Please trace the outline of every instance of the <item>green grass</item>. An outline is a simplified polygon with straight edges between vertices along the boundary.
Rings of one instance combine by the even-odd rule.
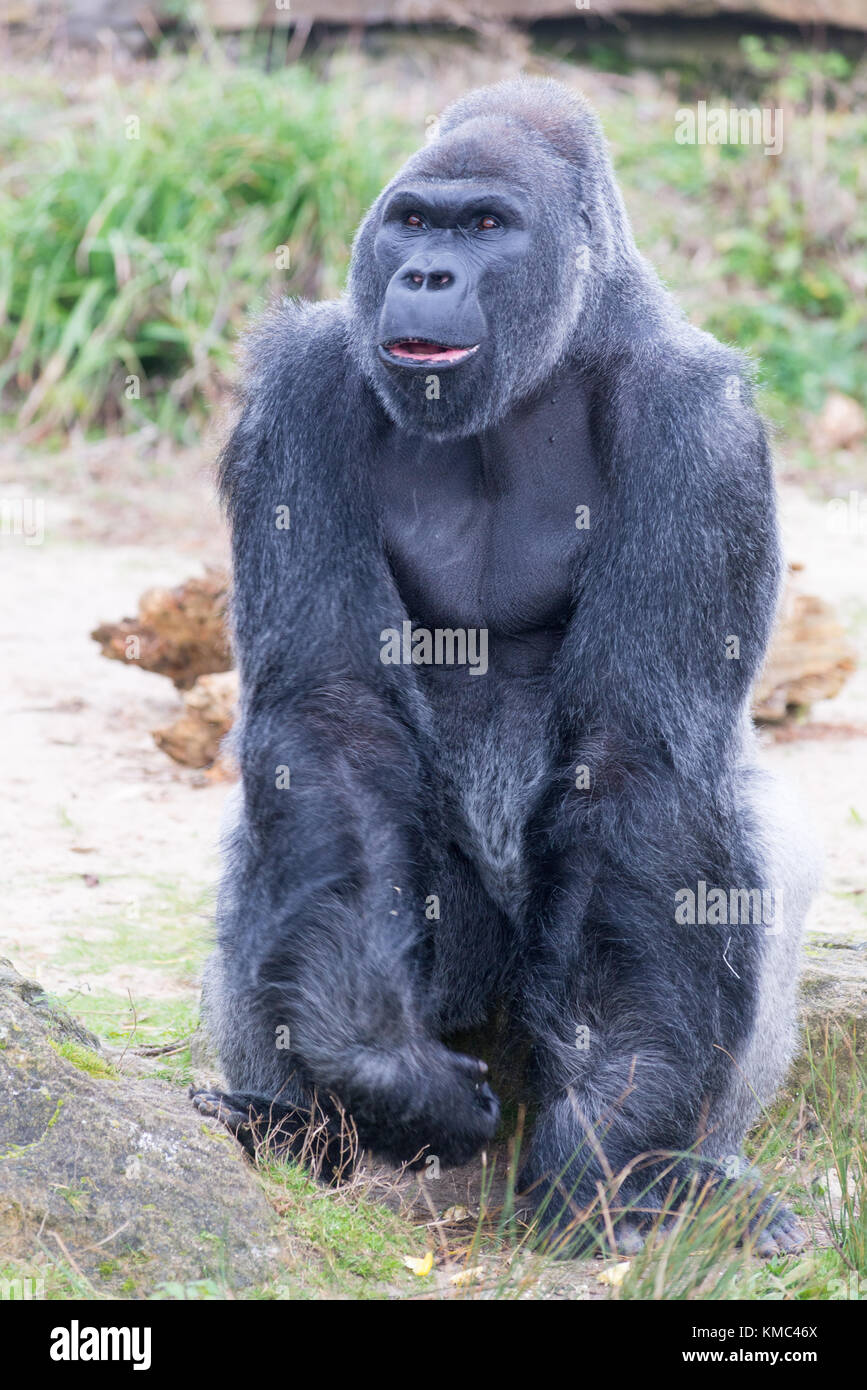
[[[167,999],[151,997],[145,994],[130,997],[113,991],[80,990],[62,995],[62,1002],[90,1028],[108,1041],[116,1045],[153,1046],[172,1043],[187,1037],[195,1028],[199,1014],[198,991],[191,989],[189,997]]]
[[[137,1047],[171,1044],[189,1038],[198,1021],[201,972],[209,947],[213,903],[211,889],[196,890],[165,879],[128,881],[136,888],[124,905],[79,922],[67,934],[57,958],[82,982],[78,989],[64,992],[61,1001],[95,1032],[113,1044]],[[146,969],[172,986],[172,994],[149,993],[146,986],[130,990],[112,988],[111,978],[128,966]],[[188,1046],[165,1057],[153,1074],[185,1084],[191,1078]],[[104,883],[111,884],[111,876],[104,876]],[[82,936],[82,928],[93,932]]]
[[[130,963],[156,970],[176,980],[198,979],[208,949],[207,938],[212,919],[213,893],[211,889],[191,890],[165,879],[153,878],[145,882],[144,890],[131,893],[125,905],[78,924],[99,928],[99,939],[90,939],[70,933],[60,956],[63,963],[76,966],[79,973],[91,975],[111,975],[119,965]],[[103,875],[104,885],[112,884],[112,875]]]
[[[867,1281],[867,1087],[867,1066],[858,1052],[858,1039],[854,1030],[835,1042],[826,1039],[817,1056],[815,1047],[810,1047],[810,1077],[807,1100],[817,1118],[817,1125],[822,1141],[820,1151],[827,1159],[827,1167],[814,1178],[812,1192],[834,1247],[849,1270]]]
[[[49,1044],[60,1056],[69,1061],[79,1070],[99,1079],[117,1079],[119,1073],[114,1066],[92,1049],[70,1039],[57,1043],[50,1039]]]
[[[416,1276],[404,1265],[404,1256],[423,1257],[426,1247],[424,1233],[357,1191],[324,1188],[294,1164],[264,1163],[261,1170],[267,1194],[281,1216],[293,1240],[307,1248],[297,1251],[286,1280],[277,1279],[271,1296],[284,1297],[348,1296],[357,1299],[382,1298],[397,1291],[412,1292]]]
[[[46,429],[78,421],[134,426],[147,419],[181,434],[185,414],[207,403],[215,375],[231,369],[232,335],[249,308],[274,291],[331,294],[337,289],[353,228],[375,194],[396,147],[387,119],[367,120],[351,90],[323,84],[300,66],[268,78],[256,70],[171,61],[154,68],[154,76],[122,86],[110,79],[101,83],[98,94],[65,96],[63,87],[27,77],[8,80],[0,112],[0,360],[0,381],[23,426],[39,423]],[[279,247],[289,247],[290,269],[278,267]],[[130,376],[140,379],[140,400],[134,397]]]
[[[867,313],[864,300],[864,266],[867,255],[867,222],[862,153],[867,137],[867,108],[859,95],[867,78],[867,64],[856,72],[842,55],[744,39],[744,68],[725,92],[698,83],[674,97],[668,87],[644,98],[641,121],[636,121],[633,99],[616,99],[605,112],[605,125],[639,242],[696,322],[723,340],[744,347],[760,364],[763,408],[776,420],[790,422],[792,406],[815,412],[831,388],[862,398],[867,392]],[[693,106],[700,98],[710,106],[782,109],[783,149],[778,156],[766,156],[759,146],[681,144],[672,139],[676,108]]]

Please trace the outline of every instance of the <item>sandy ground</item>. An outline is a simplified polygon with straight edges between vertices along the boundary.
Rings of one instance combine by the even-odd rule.
[[[176,584],[207,562],[225,558],[225,533],[211,501],[209,480],[197,461],[177,483],[158,476],[142,487],[132,480],[121,501],[114,480],[63,477],[56,491],[41,485],[48,472],[25,490],[45,500],[45,536],[41,545],[28,545],[23,537],[4,536],[0,545],[2,584],[3,693],[6,792],[2,810],[3,862],[9,867],[0,944],[18,967],[58,992],[88,986],[76,964],[57,959],[69,944],[114,932],[123,923],[137,925],[144,937],[172,899],[193,902],[213,886],[218,870],[217,841],[226,785],[210,785],[200,773],[178,767],[156,748],[149,731],[175,718],[180,699],[167,679],[103,658],[89,634],[98,622],[134,613],[143,588]],[[98,987],[151,995],[189,992],[196,982],[136,964],[133,951]],[[173,538],[171,546],[159,547],[147,542],[163,533]],[[16,497],[23,489],[8,481],[0,496]],[[207,931],[206,911],[196,929]]]
[[[31,477],[22,485],[21,459],[0,459],[1,496],[31,495],[45,498],[45,535],[41,545],[11,534],[0,539],[2,581],[4,772],[2,843],[7,876],[0,947],[24,971],[59,993],[88,988],[87,968],[70,956],[70,944],[110,937],[122,923],[133,923],[143,942],[174,899],[193,902],[212,890],[218,871],[218,830],[228,788],[172,763],[155,747],[149,732],[173,717],[180,702],[168,680],[103,658],[89,634],[99,621],[134,613],[143,588],[176,583],[225,554],[225,535],[210,498],[210,484],[199,459],[163,472],[149,465],[140,479],[125,462],[118,481],[108,446],[100,446],[57,485],[56,463],[29,465]],[[826,883],[810,924],[823,934],[867,934],[867,736],[846,734],[846,727],[867,725],[867,534],[839,536],[828,530],[825,505],[787,487],[782,496],[788,552],[805,562],[809,589],[834,601],[862,654],[863,664],[840,697],[814,709],[810,723],[834,728],[790,742],[765,741],[768,762],[789,779],[794,794],[807,807],[826,849]],[[110,977],[93,984],[125,995],[190,995],[198,982],[188,972],[139,963],[132,948]],[[206,897],[192,930],[207,933],[209,912]],[[171,541],[163,547],[152,542],[163,534]]]
[[[792,742],[765,740],[765,756],[769,765],[786,781],[811,822],[825,857],[823,890],[815,902],[809,918],[810,930],[837,936],[867,937],[867,517],[862,517],[860,530],[841,535],[829,524],[828,504],[811,500],[801,489],[790,486],[781,488],[781,518],[786,556],[803,564],[803,588],[832,602],[857,651],[860,666],[836,698],[814,705],[802,730],[804,737]]]

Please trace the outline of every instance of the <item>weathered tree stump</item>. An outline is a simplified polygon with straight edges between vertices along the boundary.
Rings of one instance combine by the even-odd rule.
[[[201,768],[214,765],[220,753],[220,745],[233,724],[238,693],[238,676],[236,671],[226,671],[200,676],[191,689],[184,694],[184,711],[174,723],[154,731],[153,736],[158,746],[176,761],[190,767]],[[230,765],[224,757],[223,761],[228,772]]]
[[[227,627],[229,580],[223,569],[210,568],[203,577],[190,579],[172,589],[156,588],[146,591],[140,600],[138,617],[99,626],[91,635],[101,645],[104,656],[125,662],[134,662],[146,670],[167,675],[181,691],[191,688],[199,676],[232,669],[233,661]]]
[[[789,712],[835,696],[855,669],[857,654],[829,604],[820,598],[801,592],[796,578],[790,577],[784,594],[779,616],[766,661],[753,693],[753,717],[760,721],[775,722],[783,720]]]

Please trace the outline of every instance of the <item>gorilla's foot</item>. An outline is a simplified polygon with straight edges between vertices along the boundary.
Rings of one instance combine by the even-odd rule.
[[[317,1175],[331,1181],[352,1171],[358,1152],[358,1142],[350,1127],[316,1109],[285,1104],[258,1094],[195,1090],[191,1086],[189,1094],[199,1113],[222,1123],[236,1138],[252,1159],[264,1153],[280,1159],[292,1158],[310,1168]]]
[[[494,1136],[499,1118],[499,1103],[485,1080],[486,1063],[452,1051],[435,1041],[423,1048],[402,1053],[359,1049],[352,1057],[338,1092],[346,1104],[345,1114],[335,1102],[325,1111],[302,1104],[291,1104],[259,1094],[199,1090],[189,1092],[199,1112],[224,1123],[253,1158],[264,1150],[280,1158],[293,1157],[328,1179],[351,1170],[361,1149],[368,1149],[398,1165],[421,1166],[432,1156],[444,1167],[458,1166],[471,1160]]]
[[[793,1213],[775,1199],[769,1198],[763,1202],[760,1211],[750,1223],[750,1229],[753,1234],[753,1253],[762,1258],[770,1258],[776,1255],[797,1253],[805,1247],[808,1242],[807,1234]]]
[[[539,1216],[535,1244],[544,1252],[558,1259],[584,1257],[599,1254],[635,1255],[648,1243],[664,1239],[679,1222],[684,1210],[692,1217],[699,1218],[707,1203],[724,1188],[736,1199],[733,1244],[749,1247],[750,1252],[761,1258],[798,1253],[807,1243],[808,1237],[792,1212],[775,1198],[763,1196],[759,1188],[722,1179],[699,1197],[686,1195],[676,1209],[668,1202],[657,1211],[650,1210],[647,1193],[636,1199],[636,1211],[627,1206],[621,1212],[612,1207],[603,1220],[594,1201],[583,1213],[575,1199],[569,1200],[559,1184],[551,1185],[535,1202]],[[709,1229],[708,1242],[712,1242],[718,1237]]]
[[[550,1201],[547,1197],[540,1205],[537,1230],[533,1243],[539,1251],[556,1259],[590,1258],[595,1255],[633,1256],[639,1253],[649,1241],[654,1242],[664,1236],[672,1226],[671,1218],[661,1212],[636,1214],[628,1210],[621,1212],[612,1209],[607,1212],[607,1220],[601,1219],[597,1210],[591,1215],[582,1215],[574,1202],[563,1201],[562,1191],[558,1191]]]

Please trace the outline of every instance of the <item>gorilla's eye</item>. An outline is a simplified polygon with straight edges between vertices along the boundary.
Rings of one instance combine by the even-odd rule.
[[[413,212],[408,214],[404,221],[404,225],[410,227],[418,229],[423,228],[424,224],[423,220],[420,215]]]
[[[479,218],[476,224],[476,229],[483,231],[493,230],[499,228],[501,224],[497,218],[490,214],[486,214]]]

